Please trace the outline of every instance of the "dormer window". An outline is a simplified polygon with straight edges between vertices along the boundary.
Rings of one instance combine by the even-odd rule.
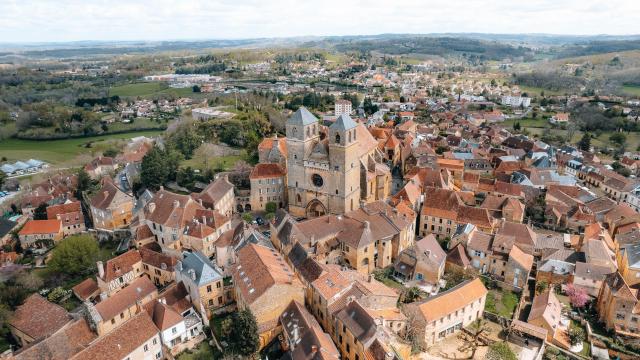
[[[335,143],[338,144],[340,143],[341,139],[339,134],[336,134],[335,139]]]

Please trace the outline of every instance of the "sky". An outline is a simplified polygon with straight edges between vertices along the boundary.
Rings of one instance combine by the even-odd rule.
[[[606,34],[616,35],[640,34],[640,0],[440,0],[209,0],[0,0],[0,42],[57,42],[91,40],[171,40],[194,39],[230,39],[274,37],[340,35],[366,35],[388,33],[455,33],[466,32],[489,33],[538,33],[583,35]]]

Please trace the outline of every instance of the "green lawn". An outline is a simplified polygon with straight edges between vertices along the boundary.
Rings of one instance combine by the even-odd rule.
[[[109,90],[109,96],[132,97],[143,97],[164,94],[172,94],[177,97],[182,97],[191,95],[193,92],[191,88],[183,88],[177,89],[173,88],[169,88],[164,84],[160,82],[142,82],[140,83],[136,83],[117,86],[114,87]]]
[[[546,89],[539,87],[535,87],[520,85],[518,85],[522,93],[526,93],[531,97],[540,96],[541,92],[544,92],[545,96],[552,95],[565,95],[563,94],[568,93],[571,91],[565,90],[561,90],[559,91]]]
[[[622,87],[623,92],[630,95],[636,96],[640,96],[640,86],[626,85]]]
[[[185,351],[179,354],[176,358],[178,360],[190,360],[213,359],[218,359],[222,357],[218,350],[213,348],[208,342],[208,339],[206,339],[198,345],[195,349]]]
[[[539,117],[535,119],[530,118],[518,119],[512,119],[506,120],[501,124],[504,126],[511,129],[514,123],[519,122],[522,128],[541,128],[550,127],[550,124],[548,120]]]
[[[518,303],[518,298],[516,294],[512,292],[508,291],[504,291],[499,289],[491,289],[487,295],[485,306],[485,311],[500,315],[501,316],[510,319],[512,318]]]
[[[148,131],[143,131],[78,138],[58,140],[33,140],[9,139],[0,141],[0,153],[10,161],[23,160],[27,160],[31,158],[42,160],[52,164],[66,163],[81,154],[87,154],[92,155],[102,151],[104,148],[108,147],[108,141],[118,139],[128,139],[139,136],[155,136],[164,132],[160,130],[150,130]],[[90,141],[92,144],[90,148],[85,147]]]

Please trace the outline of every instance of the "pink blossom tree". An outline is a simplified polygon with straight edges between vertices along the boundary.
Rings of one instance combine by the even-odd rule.
[[[587,304],[589,300],[589,296],[583,288],[576,287],[572,284],[568,284],[565,289],[565,292],[569,298],[570,304],[571,302],[572,307],[577,308],[582,308]]]

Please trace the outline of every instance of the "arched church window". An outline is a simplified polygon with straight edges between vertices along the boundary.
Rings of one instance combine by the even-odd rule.
[[[351,132],[349,132],[348,135],[348,142],[350,143],[351,142],[351,138],[352,138]]]
[[[300,194],[297,194],[297,195],[296,199],[298,204],[300,204],[302,201]]]
[[[306,133],[307,137],[310,137],[310,133],[311,129],[309,126],[306,130]]]
[[[317,127],[314,123],[313,128],[313,134],[316,135],[317,133]]]
[[[340,140],[340,135],[338,134],[336,134],[335,139],[335,143],[339,144],[341,139]]]
[[[357,133],[356,130],[353,130],[353,137],[354,141],[357,140],[357,135],[356,137]]]

